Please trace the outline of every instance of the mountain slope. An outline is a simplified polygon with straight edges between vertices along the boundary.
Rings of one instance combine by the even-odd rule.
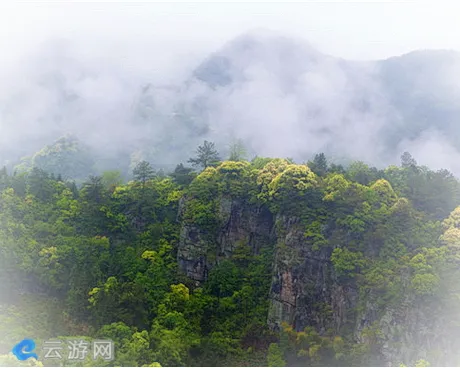
[[[455,78],[460,70],[460,55],[453,51],[418,51],[385,60],[364,62],[348,61],[323,54],[304,41],[268,31],[253,31],[235,38],[203,60],[182,83],[160,84],[140,72],[136,74],[122,67],[104,66],[84,58],[70,47],[49,47],[23,67],[24,79],[0,95],[0,112],[2,120],[2,147],[0,154],[2,161],[16,162],[19,157],[29,155],[68,132],[73,133],[106,159],[124,157],[122,171],[128,171],[132,156],[144,158],[156,166],[167,167],[189,158],[197,145],[205,139],[215,141],[224,157],[230,142],[238,138],[244,141],[251,155],[292,157],[300,161],[307,160],[315,153],[324,152],[341,162],[359,159],[380,166],[396,163],[403,151],[410,151],[421,163],[436,168],[443,167],[460,174],[460,131],[456,123],[460,117],[460,87]]]
[[[375,164],[382,164],[394,161],[397,156],[428,130],[434,129],[453,138],[449,142],[457,149],[458,130],[454,124],[460,117],[458,100],[460,88],[452,77],[460,68],[460,57],[458,53],[449,51],[420,51],[378,62],[352,62],[324,55],[313,49],[309,45],[274,34],[255,34],[240,36],[212,55],[195,69],[194,78],[196,83],[204,83],[209,89],[199,97],[207,99],[209,121],[211,125],[218,124],[218,129],[249,137],[257,151],[300,158],[318,151],[325,151],[331,154],[353,158],[366,156]]]

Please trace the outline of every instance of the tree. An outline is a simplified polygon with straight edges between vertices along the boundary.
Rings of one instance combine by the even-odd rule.
[[[153,361],[153,351],[149,348],[150,342],[150,338],[147,331],[136,331],[136,329],[127,325],[122,322],[118,322],[105,325],[98,331],[97,336],[106,339],[108,338],[115,342],[116,357],[114,362],[112,364],[116,366],[143,366],[162,367],[159,363]]]
[[[185,186],[190,184],[193,181],[194,175],[192,174],[193,170],[192,168],[186,167],[181,163],[177,165],[173,173],[169,174],[177,184]]]
[[[198,147],[196,151],[196,158],[189,158],[188,162],[195,166],[206,168],[210,166],[215,166],[220,160],[219,154],[215,148],[215,144],[211,142],[205,140],[203,145]]]
[[[0,355],[0,366],[5,367],[43,367],[43,363],[39,361],[34,358],[31,358],[25,361],[19,361],[16,356],[15,356],[11,353],[8,354]]]
[[[102,177],[98,176],[90,176],[88,181],[84,183],[83,182],[82,193],[87,200],[98,204],[102,202],[105,196],[104,186],[102,182]]]
[[[320,154],[316,154],[313,160],[313,161],[308,162],[307,164],[310,168],[316,175],[321,176],[325,175],[328,171],[328,164],[327,159],[324,153],[318,153]]]
[[[157,171],[156,176],[161,179],[167,178],[166,177],[166,175],[163,169],[161,168]]]
[[[283,367],[286,365],[286,361],[284,359],[283,354],[278,344],[272,342],[269,346],[267,358],[267,362],[269,367]]]
[[[3,167],[0,171],[0,190],[1,190],[5,189],[8,185],[9,183],[9,179],[6,167],[4,165]]]
[[[346,171],[342,165],[338,164],[339,165],[331,163],[329,168],[329,172],[333,173],[344,174],[346,173]]]
[[[277,208],[284,211],[295,211],[299,210],[299,205],[307,194],[309,197],[313,195],[318,184],[317,177],[307,165],[288,165],[285,170],[274,178],[268,186],[270,199],[272,200],[273,209]],[[309,206],[313,206],[313,196],[310,200]]]
[[[10,179],[10,184],[11,188],[13,188],[15,193],[21,196],[25,196],[27,191],[27,182],[26,180],[27,174],[26,172],[22,172],[14,171],[13,175]]]
[[[247,152],[241,139],[236,141],[230,145],[230,150],[229,161],[240,161],[245,160]]]
[[[234,262],[228,260],[224,260],[216,266],[210,271],[208,280],[205,289],[211,294],[219,298],[228,297],[232,295],[239,287],[241,282],[241,278],[238,269],[234,263]]]
[[[74,199],[75,199],[79,198],[80,192],[79,194],[78,188],[75,182],[76,181],[71,181],[73,182],[67,182],[66,185],[70,190],[72,194]]]
[[[120,171],[116,170],[111,170],[107,171],[102,172],[102,182],[105,188],[109,190],[111,190],[120,185],[123,183],[123,179]]]
[[[417,166],[417,162],[416,161],[411,155],[409,152],[404,152],[401,157],[401,166],[404,168],[414,167]]]
[[[133,170],[133,177],[135,181],[137,181],[141,182],[143,186],[145,185],[146,181],[155,177],[155,172],[154,170],[148,162],[143,160],[137,164]]]
[[[33,195],[37,198],[42,201],[49,201],[53,194],[54,189],[49,175],[44,171],[36,167],[34,167],[31,172],[28,176],[27,180],[28,184],[28,193]]]
[[[347,176],[350,180],[355,181],[363,185],[367,185],[383,176],[383,175],[378,169],[374,167],[370,167],[362,161],[353,161],[349,166],[347,172]]]
[[[430,363],[427,361],[423,359],[421,359],[416,362],[415,363],[415,367],[430,367]]]

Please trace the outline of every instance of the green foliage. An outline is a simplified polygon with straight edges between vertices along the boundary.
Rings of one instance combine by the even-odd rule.
[[[404,168],[416,167],[417,165],[417,163],[415,159],[411,156],[409,152],[404,152],[401,157],[401,166]]]
[[[185,167],[181,162],[179,165],[177,165],[173,173],[169,174],[177,184],[181,186],[186,186],[190,184],[193,180],[195,176],[195,175],[192,168]]]
[[[439,284],[439,278],[435,275],[428,273],[422,274],[415,274],[411,281],[411,285],[417,294],[422,295],[429,295],[434,293]]]
[[[379,314],[392,307],[410,303],[444,308],[452,325],[460,324],[456,316],[460,257],[460,209],[457,194],[458,182],[445,171],[433,172],[406,158],[402,167],[390,167],[381,172],[358,161],[345,169],[327,163],[325,156],[320,154],[307,167],[285,159],[256,158],[249,164],[236,154],[232,161],[217,162],[212,144],[205,144],[196,159],[205,169],[198,175],[180,164],[169,177],[159,177],[145,160],[136,167],[134,181],[124,184],[116,170],[89,178],[79,187],[36,167],[23,174],[8,175],[5,169],[0,172],[0,346],[8,346],[32,332],[41,340],[57,336],[114,339],[116,346],[116,366],[288,365],[331,366],[381,364],[382,333],[376,323],[361,331],[359,344],[345,329],[355,322],[354,311],[347,311],[345,324],[332,333],[329,329],[330,317],[336,315],[333,302],[317,299],[313,287],[307,294],[312,324],[300,331],[286,325],[277,333],[269,329],[267,322],[274,268],[291,271],[295,276],[296,287],[309,287],[301,268],[306,258],[322,260],[327,267],[322,276],[327,284],[333,278],[341,287],[349,283],[358,289],[357,312],[371,305]],[[206,257],[206,280],[198,284],[183,275],[178,263],[179,247],[196,240],[184,238],[183,225],[199,233],[197,245]],[[222,241],[238,237],[223,249]],[[276,248],[271,240],[271,229],[277,238]],[[224,220],[227,209],[232,209],[228,221]],[[273,218],[277,226],[268,229]],[[101,367],[109,363],[94,362]]]
[[[244,144],[242,140],[237,140],[231,144],[230,147],[230,152],[228,160],[231,161],[240,161],[245,160],[247,153]]]
[[[43,367],[43,365],[39,360],[38,362],[35,358],[31,358],[25,361],[20,361],[11,353],[8,354],[0,355],[0,366],[3,367]]]
[[[271,343],[268,350],[267,361],[269,367],[282,367],[286,366],[286,362],[285,361],[281,350],[278,344],[276,343]]]
[[[183,220],[187,223],[195,225],[201,228],[202,230],[214,233],[217,227],[218,223],[215,215],[216,213],[216,203],[213,201],[206,203],[204,203],[196,199],[192,199],[187,202],[187,206],[185,210]]]
[[[304,236],[309,240],[312,242],[313,248],[315,250],[319,250],[320,247],[325,246],[329,243],[328,242],[322,231],[323,225],[320,221],[312,221],[306,226],[306,230]]]
[[[83,145],[73,136],[68,135],[60,138],[51,145],[45,147],[32,157],[28,159],[28,163],[24,162],[22,166],[27,171],[34,167],[56,175],[60,174],[65,178],[83,179],[89,175],[93,174],[94,161],[89,148]],[[22,169],[18,167],[19,171]]]
[[[382,204],[386,204],[384,205],[391,206],[396,201],[397,197],[390,183],[387,181],[383,179],[379,179],[374,183],[370,186],[371,190],[375,192],[377,194],[379,203]]]
[[[351,184],[349,181],[347,181],[343,175],[334,173],[329,176],[325,179],[325,192],[324,201],[335,201],[343,199],[348,189],[350,188]]]
[[[265,165],[274,160],[273,158],[261,157],[257,156],[251,160],[251,165],[254,169],[259,170],[263,169]]]
[[[318,185],[317,177],[306,165],[287,165],[283,171],[275,176],[268,185],[268,197],[271,202],[271,206],[272,210],[288,213],[300,213],[303,211],[298,207],[303,205],[302,201],[312,201],[316,205],[315,190]]]
[[[120,171],[116,170],[111,170],[109,171],[104,171],[102,174],[102,183],[106,189],[111,190],[115,189],[118,185],[119,186],[123,184],[123,179]]]
[[[51,200],[55,190],[52,180],[50,180],[50,176],[44,171],[38,168],[34,167],[28,175],[27,181],[28,185],[27,192],[32,195],[38,199],[42,201],[47,201]]]
[[[239,289],[240,279],[239,270],[233,262],[226,260],[224,260],[217,266],[211,270],[206,286],[210,294],[219,297],[225,297],[232,296],[235,291]]]
[[[249,176],[250,172],[249,170],[250,164],[242,161],[238,162],[230,161],[226,161],[217,166],[217,174],[216,178],[219,183],[219,190],[220,194],[227,195],[237,198],[243,198],[248,195],[249,189]]]
[[[289,164],[288,160],[280,159],[273,159],[264,165],[262,169],[257,172],[257,184],[259,187],[259,193],[257,196],[260,201],[267,202],[270,198],[270,190],[269,186],[276,176],[281,173],[286,169]]]
[[[220,160],[219,154],[215,148],[215,144],[211,142],[205,140],[202,146],[199,146],[196,151],[196,157],[188,159],[188,162],[197,167],[201,167],[205,169],[210,166],[216,166]]]
[[[87,202],[91,202],[99,204],[103,202],[106,196],[106,192],[102,181],[102,177],[98,176],[90,176],[88,181],[84,182],[82,188],[81,192],[83,197],[89,201]]]
[[[201,173],[196,177],[190,185],[189,190],[190,195],[197,199],[209,201],[215,199],[218,193],[217,173],[216,169],[212,167],[208,167]]]
[[[151,166],[149,162],[145,161],[141,161],[134,167],[133,172],[133,179],[136,181],[141,182],[144,186],[146,181],[151,179],[155,177],[155,172],[153,168]]]
[[[365,260],[361,252],[353,252],[345,248],[335,248],[331,255],[331,260],[334,266],[334,268],[339,275],[348,274],[352,274],[359,271],[365,264]]]
[[[329,333],[324,336],[320,335],[313,327],[307,327],[302,331],[296,331],[289,325],[283,322],[280,337],[280,348],[284,355],[288,357],[287,362],[288,366],[294,365],[313,366],[329,365],[336,366],[346,365],[343,359],[344,347],[344,341],[339,337]]]
[[[283,196],[283,195],[287,197],[293,190],[302,195],[307,191],[315,187],[317,183],[315,175],[307,166],[301,165],[288,165],[285,170],[274,178],[269,185],[270,195],[275,199]]]
[[[153,353],[150,348],[150,337],[147,331],[138,331],[134,328],[128,326],[120,321],[109,325],[104,325],[96,332],[95,337],[102,339],[109,339],[115,342],[115,361],[110,363],[111,365],[118,366],[149,366],[152,364],[158,364],[153,357]]]
[[[416,361],[414,366],[417,367],[429,367],[431,366],[429,362],[423,359],[419,359],[421,360]]]
[[[413,275],[411,281],[411,286],[418,295],[431,295],[435,293],[440,283],[439,270],[440,265],[442,265],[446,259],[447,255],[447,249],[443,247],[438,248],[422,248],[418,254],[417,254],[410,260],[409,265],[413,271]]]
[[[370,167],[361,161],[356,161],[351,163],[348,168],[346,174],[349,179],[360,184],[364,185],[368,185],[373,182],[381,178],[382,177],[382,173],[374,167]]]
[[[392,185],[396,192],[400,195],[408,198],[416,209],[424,212],[434,219],[440,220],[446,217],[456,206],[460,199],[460,184],[449,171],[445,170],[432,171],[425,167],[421,166],[416,166],[415,160],[407,157],[407,160],[403,162],[403,167],[390,166],[385,171],[384,176]]]
[[[307,165],[316,175],[320,176],[324,176],[328,171],[328,162],[326,157],[324,153],[319,153],[321,154],[316,154],[313,160],[313,161],[308,162]]]

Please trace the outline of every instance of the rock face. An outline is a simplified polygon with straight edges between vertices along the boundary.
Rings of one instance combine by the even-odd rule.
[[[230,257],[236,245],[242,242],[250,245],[253,252],[257,253],[262,247],[274,246],[276,250],[273,262],[272,281],[270,293],[270,306],[267,318],[269,326],[275,330],[279,329],[282,322],[287,322],[298,331],[302,330],[307,326],[313,326],[321,335],[330,329],[338,335],[353,336],[356,342],[364,342],[370,338],[366,331],[375,327],[379,331],[377,338],[379,344],[378,363],[390,366],[425,358],[424,353],[430,351],[430,359],[439,352],[438,365],[455,364],[455,361],[448,361],[446,357],[454,358],[456,353],[446,352],[446,348],[453,344],[449,340],[449,336],[459,335],[460,328],[449,325],[449,317],[445,312],[448,308],[428,302],[419,306],[409,294],[404,301],[396,305],[382,305],[372,293],[361,295],[354,278],[338,277],[333,267],[330,248],[315,249],[304,234],[305,229],[299,218],[280,215],[272,215],[269,210],[262,206],[250,205],[241,201],[224,198],[219,201],[218,211],[219,225],[215,233],[211,234],[193,225],[183,224],[178,253],[178,260],[181,270],[198,283],[206,280],[208,270],[221,259]]]
[[[219,202],[219,206],[217,215],[220,225],[216,233],[212,234],[193,225],[184,224],[181,231],[181,238],[178,253],[178,259],[179,267],[192,279],[200,282],[205,280],[209,269],[220,259],[230,257],[236,245],[240,243],[249,244],[254,254],[258,253],[262,247],[273,245],[273,215],[264,207],[253,205],[247,205],[240,201],[227,198],[222,198]],[[182,201],[179,211],[179,219],[183,210],[184,203]]]
[[[304,232],[299,220],[295,218],[278,217],[276,234],[277,242],[277,251],[274,263],[273,281],[270,293],[271,301],[271,307],[268,318],[270,326],[276,329],[283,320],[293,325],[297,330],[301,330],[307,326],[314,326],[321,334],[331,328],[339,333],[346,327],[351,327],[355,319],[353,309],[357,304],[357,294],[356,287],[352,284],[337,279],[330,260],[330,251],[326,249],[319,251],[313,250],[311,244],[305,239]]]
[[[288,322],[300,330],[308,326],[315,326],[321,333],[332,327],[337,333],[347,326],[351,328],[355,318],[352,310],[356,307],[357,299],[356,287],[352,284],[338,281],[330,261],[330,252],[326,249],[320,252],[312,250],[312,247],[305,238],[299,219],[280,216],[275,218],[266,207],[247,205],[239,201],[224,198],[220,200],[219,211],[220,227],[214,236],[194,225],[184,224],[181,231],[181,237],[178,253],[178,262],[181,269],[190,278],[198,282],[205,281],[210,268],[220,259],[230,257],[236,245],[240,243],[247,243],[256,255],[262,247],[275,245],[277,250],[273,265],[273,278],[270,293],[271,306],[268,318],[269,324],[273,329],[279,328],[281,322]]]

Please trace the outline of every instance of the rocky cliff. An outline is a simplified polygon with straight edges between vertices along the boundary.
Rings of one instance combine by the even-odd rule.
[[[314,250],[312,245],[304,235],[305,231],[299,218],[278,216],[276,229],[277,249],[273,270],[273,280],[270,293],[271,305],[268,319],[271,327],[277,328],[281,322],[287,322],[295,326],[296,330],[302,330],[307,326],[315,326],[320,333],[325,333],[330,327],[338,333],[355,321],[353,308],[356,308],[357,294],[356,286],[351,282],[344,280],[339,280],[334,271],[330,258],[330,249]]]
[[[196,225],[183,223],[181,231],[180,245],[178,251],[178,262],[181,269],[192,279],[200,282],[206,279],[207,273],[212,266],[221,259],[230,257],[236,245],[242,243],[250,245],[252,252],[257,254],[262,247],[272,245],[274,240],[273,227],[273,216],[266,207],[258,205],[249,205],[242,201],[224,197],[220,199],[217,208],[216,216],[218,220],[218,228],[212,232],[202,229]],[[182,199],[179,210],[179,220],[183,216],[185,201]]]
[[[254,255],[266,248],[272,249],[271,286],[265,291],[269,301],[267,324],[273,331],[282,331],[286,324],[299,332],[311,327],[322,336],[339,336],[352,344],[347,350],[362,349],[371,359],[365,364],[384,365],[414,364],[417,360],[426,359],[433,365],[456,364],[460,319],[457,312],[455,280],[459,264],[457,252],[460,242],[460,211],[454,212],[443,222],[444,230],[438,221],[429,220],[426,214],[414,209],[409,201],[396,193],[388,180],[380,179],[366,186],[349,181],[341,174],[332,173],[324,177],[317,176],[305,165],[294,165],[285,160],[270,160],[253,169],[248,164],[227,162],[216,168],[208,168],[195,179],[188,194],[181,201],[178,219],[181,223],[181,234],[178,250],[178,263],[182,271],[199,285],[207,279],[208,272],[223,259],[230,259],[239,245],[248,246]]]
[[[398,365],[402,362],[414,362],[418,359],[434,359],[441,364],[455,364],[456,360],[451,354],[455,345],[451,338],[460,328],[451,325],[442,305],[408,294],[397,304],[382,305],[379,295],[371,291],[366,293],[360,292],[355,278],[338,276],[331,261],[331,247],[317,249],[305,235],[304,225],[300,219],[292,216],[274,215],[264,206],[250,204],[229,198],[221,198],[218,202],[218,229],[212,234],[195,225],[183,224],[178,252],[178,259],[181,269],[192,279],[199,283],[205,281],[209,270],[221,259],[230,258],[236,245],[242,242],[250,245],[252,252],[257,253],[263,247],[275,247],[276,251],[273,261],[271,288],[269,292],[270,306],[267,318],[269,326],[276,331],[284,321],[299,331],[311,325],[322,335],[331,330],[338,335],[352,336],[359,343],[372,342],[378,346],[375,362],[385,365]],[[179,211],[183,212],[184,200]]]

